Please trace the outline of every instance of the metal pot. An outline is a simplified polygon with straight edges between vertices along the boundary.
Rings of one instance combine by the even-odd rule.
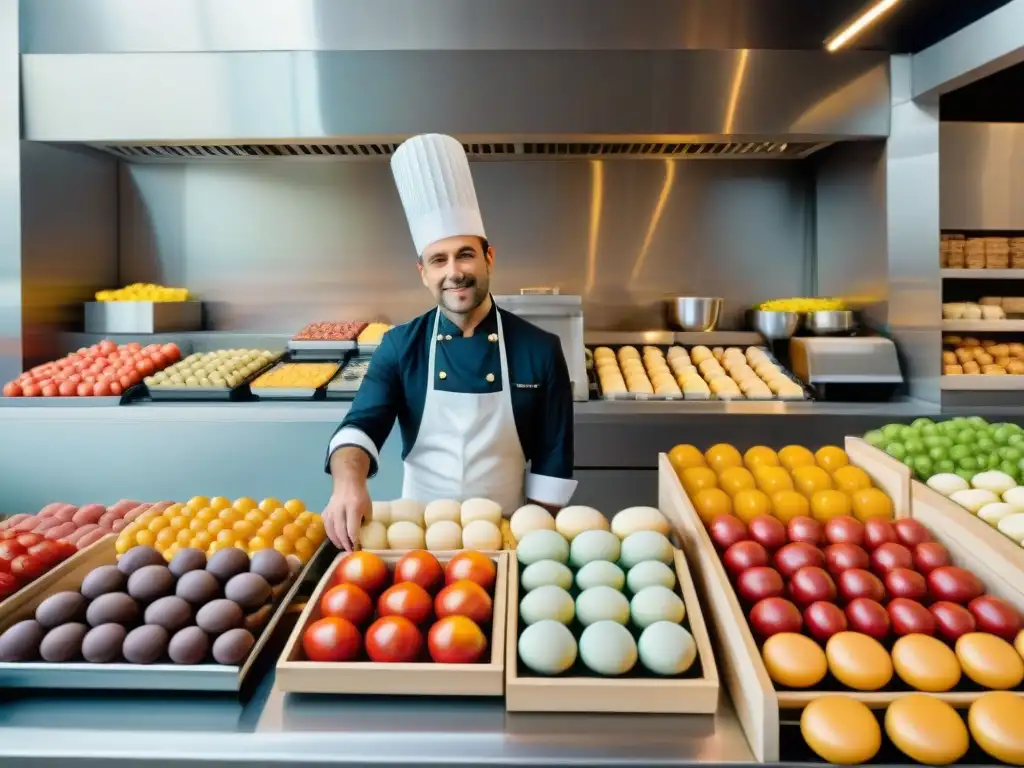
[[[816,335],[822,335],[845,334],[853,332],[857,327],[857,320],[856,315],[853,311],[844,310],[840,311],[818,311],[806,313],[805,326],[808,331]]]
[[[750,327],[758,332],[768,341],[791,338],[801,327],[804,317],[802,313],[783,311],[770,311],[753,309],[747,311],[747,320]]]
[[[702,332],[711,331],[716,328],[720,313],[723,299],[711,297],[691,297],[679,296],[667,298],[665,302],[666,319],[669,326],[676,330],[693,332],[698,331]]]

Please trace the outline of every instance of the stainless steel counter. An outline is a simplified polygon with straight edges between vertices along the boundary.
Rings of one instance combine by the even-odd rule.
[[[140,403],[118,407],[49,407],[43,404],[5,408],[0,398],[0,513],[32,512],[55,500],[112,503],[121,498],[182,499],[197,495],[299,498],[315,510],[325,504],[331,488],[322,467],[329,438],[350,407],[344,402],[160,404]],[[699,402],[641,403],[594,401],[575,405],[575,475],[580,484],[573,501],[613,513],[626,506],[657,503],[656,454],[684,441],[704,446],[724,441],[745,448],[760,442],[777,448],[791,442],[815,447],[895,421],[941,415],[938,406],[911,400],[886,403]],[[395,429],[382,449],[380,472],[370,482],[374,498],[391,499],[401,494],[402,474],[400,435]],[[980,414],[995,419],[1024,419],[1019,409],[986,409]]]
[[[164,766],[247,764],[300,766],[334,764],[357,765],[645,765],[738,764],[752,762],[752,756],[731,707],[724,703],[716,716],[654,716],[505,714],[502,700],[474,700],[301,696],[280,693],[269,676],[246,704],[224,697],[161,698],[140,696],[5,695],[0,705],[0,763],[7,767],[48,764],[104,764]]]

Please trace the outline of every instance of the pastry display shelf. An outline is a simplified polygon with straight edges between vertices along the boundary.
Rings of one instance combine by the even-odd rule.
[[[973,375],[945,375],[940,378],[940,389],[944,391],[990,392],[996,391],[1001,392],[1024,392],[1024,375],[989,375],[975,374]]]
[[[941,325],[941,331],[948,332],[983,333],[1010,332],[1017,332],[1024,331],[1024,320],[961,320],[942,320]]]
[[[940,270],[940,274],[943,279],[973,279],[996,280],[1007,280],[1024,279],[1024,269],[973,269],[945,268]]]

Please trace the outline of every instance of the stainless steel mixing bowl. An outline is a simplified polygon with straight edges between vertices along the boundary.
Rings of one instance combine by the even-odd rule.
[[[762,335],[768,341],[791,338],[801,327],[804,317],[801,313],[785,311],[769,311],[753,309],[747,312],[748,325]]]
[[[845,310],[841,311],[818,311],[806,313],[805,325],[806,329],[813,334],[820,335],[845,334],[854,331],[857,327],[857,320],[854,311]]]
[[[665,299],[666,320],[673,329],[683,331],[699,331],[703,332],[715,330],[718,322],[722,304],[722,298],[706,297],[692,297],[678,296]]]

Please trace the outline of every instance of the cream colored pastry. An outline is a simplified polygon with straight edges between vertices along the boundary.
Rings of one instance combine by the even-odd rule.
[[[767,400],[772,399],[773,396],[771,390],[762,382],[758,381],[753,383],[756,385],[744,390],[745,395],[748,399],[755,400]]]
[[[643,380],[635,379],[631,381],[627,381],[627,385],[629,392],[637,394],[653,394],[654,390],[650,381],[645,377]]]
[[[640,355],[636,348],[631,346],[624,346],[618,350],[618,357],[621,362],[627,359],[640,359]]]
[[[451,499],[440,499],[429,502],[424,509],[423,519],[425,527],[429,528],[430,526],[439,521],[448,520],[456,522],[460,522],[461,503]]]
[[[697,367],[701,374],[707,376],[712,371],[721,371],[723,370],[719,362],[712,358],[708,358],[699,363]]]
[[[666,372],[655,374],[650,377],[651,382],[656,388],[664,385],[675,386],[675,380],[671,374],[666,371]]]
[[[651,355],[659,356],[664,358],[665,354],[660,348],[653,346],[643,346],[643,352],[644,356]]]
[[[681,390],[674,380],[670,380],[670,381],[655,385],[655,394],[669,396],[677,396],[682,394]]]
[[[606,359],[615,360],[615,353],[608,347],[603,346],[595,349],[593,354],[595,361],[600,361]]]
[[[671,346],[666,355],[667,360],[671,363],[674,359],[689,360],[689,355],[683,347],[675,346]]]
[[[700,345],[693,348],[690,353],[690,360],[696,365],[698,365],[705,360],[713,358],[710,350],[705,346]]]

